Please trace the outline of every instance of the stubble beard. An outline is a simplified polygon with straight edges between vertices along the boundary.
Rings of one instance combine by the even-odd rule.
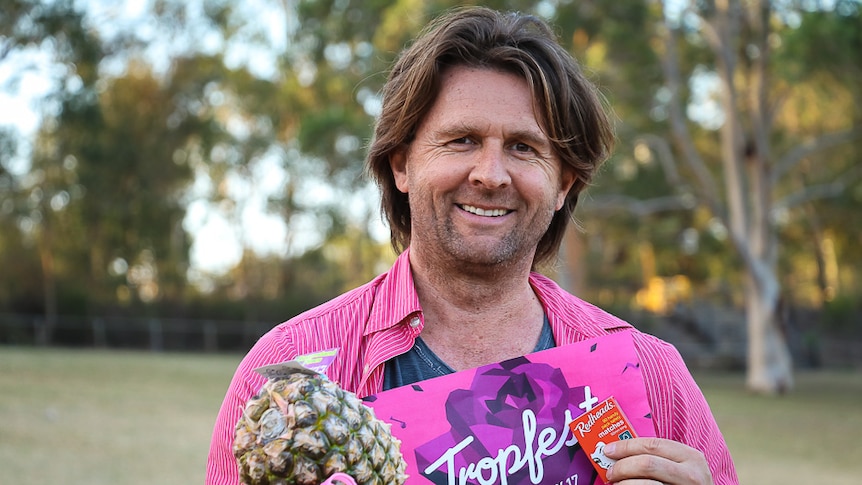
[[[431,242],[433,250],[438,255],[435,257],[437,266],[451,265],[451,269],[458,272],[485,274],[490,270],[495,273],[510,267],[525,264],[530,267],[532,263],[538,243],[549,227],[553,213],[544,220],[535,220],[526,227],[520,227],[496,239],[489,235],[484,237],[478,236],[474,237],[466,236],[458,230],[452,219],[448,218],[442,221],[434,221],[430,229],[434,235]],[[423,239],[429,242],[429,237]]]

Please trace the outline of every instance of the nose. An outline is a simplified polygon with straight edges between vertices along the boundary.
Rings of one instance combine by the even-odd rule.
[[[469,179],[472,184],[483,186],[486,188],[498,188],[511,184],[511,179],[506,162],[506,154],[502,147],[493,144],[483,145],[479,151],[473,167],[470,173]]]

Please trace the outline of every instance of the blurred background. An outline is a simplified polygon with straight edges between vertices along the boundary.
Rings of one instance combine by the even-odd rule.
[[[123,375],[158,375],[159,362],[175,358],[165,375],[186,364],[210,376],[190,453],[200,473],[212,421],[235,364],[261,334],[276,324],[386,271],[395,256],[379,214],[377,191],[363,172],[363,160],[389,65],[423,25],[446,8],[478,2],[407,0],[222,0],[56,1],[0,0],[0,375],[0,411],[23,422],[54,426],[65,408],[9,399],[30,394],[23,381],[57,380],[79,361],[77,376],[145,360]],[[858,0],[757,1],[613,0],[481,1],[485,6],[532,13],[552,22],[563,45],[578,58],[615,113],[618,147],[582,199],[556,264],[541,269],[576,294],[675,344],[694,372],[720,376],[716,389],[734,393],[728,403],[758,395],[806,394],[814,384],[834,402],[858,403],[862,393],[862,223],[862,3]],[[5,438],[27,430],[0,432],[0,464],[23,469],[22,455],[38,463],[46,451],[18,449]],[[846,460],[855,473],[830,478],[836,483],[858,477],[859,459]],[[756,475],[757,483],[784,483]]]

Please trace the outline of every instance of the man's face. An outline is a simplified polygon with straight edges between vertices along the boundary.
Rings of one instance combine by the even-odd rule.
[[[444,73],[440,92],[434,104],[418,128],[415,138],[407,148],[391,158],[397,188],[408,195],[412,216],[411,252],[438,264],[450,263],[487,265],[508,262],[531,262],[538,242],[546,231],[555,211],[560,209],[574,180],[571,171],[564,171],[534,112],[531,92],[526,81],[515,75],[493,70],[455,66]]]

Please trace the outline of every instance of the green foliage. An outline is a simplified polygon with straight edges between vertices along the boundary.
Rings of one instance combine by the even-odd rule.
[[[167,314],[206,318],[219,315],[242,320],[281,320],[373,277],[393,258],[389,249],[371,238],[374,201],[359,216],[343,202],[368,187],[362,171],[380,90],[394,56],[434,15],[465,2],[411,0],[356,2],[329,0],[271,1],[250,16],[237,2],[207,1],[200,17],[184,2],[161,0],[152,4],[144,19],[158,32],[147,40],[134,29],[106,38],[84,4],[69,1],[45,2],[9,0],[0,17],[0,63],[24,48],[46,51],[62,69],[41,109],[44,117],[24,173],[10,171],[10,161],[22,145],[11,132],[0,133],[0,311],[74,313]],[[731,301],[744,280],[740,262],[716,218],[692,201],[691,170],[677,163],[679,178],[668,177],[667,162],[644,134],[668,141],[668,93],[660,60],[664,51],[661,3],[642,1],[499,1],[471,3],[539,14],[551,19],[560,39],[602,89],[617,117],[618,149],[581,202],[578,217],[585,228],[587,297],[603,305],[625,307],[645,284],[647,244],[654,276],[687,275],[698,295]],[[803,9],[791,1],[774,14],[768,97],[771,103],[773,157],[778,160],[801,141],[859,126],[861,38],[859,2],[841,0],[831,10]],[[791,200],[801,187],[843,182],[830,199],[812,199],[776,211],[777,233],[784,248],[777,258],[790,300],[816,306],[826,299],[812,297],[825,239],[832,244],[838,294],[857,295],[862,291],[858,247],[860,228],[846,223],[862,209],[857,138],[806,159],[782,178],[773,197]],[[291,242],[298,238],[296,221],[313,219],[326,240],[321,246],[280,256],[257,254],[246,246],[240,263],[225,275],[206,275],[193,283],[190,253],[193,237],[186,229],[190,204],[199,202],[237,226],[257,187],[256,174],[270,163],[285,177],[283,187],[267,196],[267,210],[286,221]],[[683,103],[693,102],[698,86],[689,80],[715,71],[716,59],[697,23],[682,15],[678,42]],[[714,127],[688,123],[695,146],[720,185],[720,148]],[[750,74],[749,32],[742,31],[734,46],[743,61],[740,81]],[[264,76],[245,60],[258,53],[273,70]],[[272,34],[260,17],[284,19],[284,28]],[[314,188],[325,183],[334,195],[319,199]],[[692,2],[693,11],[707,16],[710,3]],[[162,46],[166,58],[153,62],[152,46]],[[238,179],[249,186],[245,193],[232,188]],[[669,153],[681,159],[679,146],[668,145]]]
[[[591,244],[606,256],[587,259],[588,281],[598,283],[590,294],[616,293],[618,298],[632,297],[633,289],[620,283],[635,279],[644,265],[633,246],[649,240],[655,248],[655,266],[659,275],[685,274],[703,295],[726,301],[744,285],[741,261],[730,247],[726,227],[701,209],[691,213],[696,198],[685,204],[685,197],[696,194],[691,170],[682,162],[686,155],[678,145],[668,144],[666,154],[644,141],[643,133],[669,140],[668,97],[658,58],[668,48],[660,43],[662,12],[638,1],[625,10],[625,2],[578,2],[578,6],[561,11],[558,21],[567,17],[581,23],[573,44],[584,59],[601,59],[601,64],[594,64],[620,118],[618,151],[599,176],[580,212]],[[808,11],[793,3],[773,7],[769,38],[770,60],[765,89],[771,150],[768,162],[788,171],[778,177],[774,192],[765,195],[776,202],[772,214],[779,238],[780,276],[792,305],[819,305],[822,299],[811,298],[807,288],[815,284],[817,273],[798,269],[815,267],[825,240],[834,245],[835,282],[853,295],[859,292],[859,272],[850,240],[858,241],[859,233],[845,224],[859,210],[860,171],[857,164],[860,136],[831,135],[846,141],[829,145],[794,166],[784,161],[795,155],[801,140],[813,144],[825,135],[853,131],[858,124],[859,102],[858,84],[860,19],[858,2],[839,2],[832,8],[810,6]],[[678,93],[686,107],[691,108],[696,88],[690,81],[696,74],[715,72],[718,58],[715,49],[710,47],[703,23],[711,14],[709,4],[695,3],[676,21],[680,35],[676,42],[682,84]],[[756,57],[754,32],[743,28],[732,41],[739,64],[734,81],[739,94],[741,125],[747,137],[754,137],[750,115],[756,93],[754,62]],[[717,183],[723,183],[717,130],[688,121],[688,134]],[[645,216],[633,216],[676,194],[681,203]],[[698,244],[693,248],[681,243],[693,235]],[[668,164],[675,167],[677,175],[667,170]]]
[[[834,11],[801,11],[799,28],[788,29],[782,39],[782,47],[776,57],[775,68],[789,80],[802,81],[824,73],[844,82],[857,80],[862,68],[862,8],[858,2],[845,0],[837,3]]]
[[[860,318],[862,318],[862,304],[857,297],[848,295],[841,295],[824,304],[822,315],[822,329],[826,335],[835,335],[847,337],[851,336],[858,337],[862,336],[862,324],[860,324]]]

